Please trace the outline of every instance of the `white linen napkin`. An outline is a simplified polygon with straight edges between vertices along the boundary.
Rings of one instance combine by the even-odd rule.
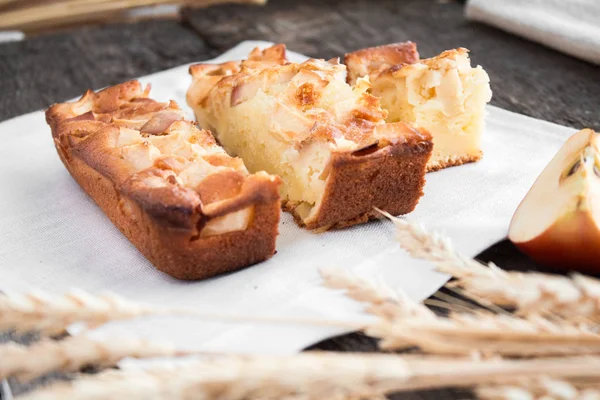
[[[369,223],[347,229],[316,234],[297,227],[289,215],[283,214],[276,254],[272,259],[244,270],[201,282],[181,282],[160,273],[134,248],[68,174],[57,156],[42,112],[38,111],[0,123],[0,291],[24,290],[32,287],[54,292],[78,288],[94,293],[109,290],[136,300],[167,306],[192,306],[208,312],[237,315],[331,319],[363,323],[370,319],[363,312],[363,307],[337,292],[321,287],[318,268],[337,265],[366,276],[381,276],[390,286],[403,290],[414,300],[423,300],[440,287],[448,278],[433,271],[428,263],[411,259],[395,242],[392,223],[383,221]],[[512,214],[532,183],[572,130],[489,106],[483,161],[428,174],[425,195],[409,218],[448,235],[460,251],[471,257],[505,237]],[[137,335],[150,339],[171,341],[181,348],[209,351],[290,354],[331,335],[342,333],[347,329],[320,326],[212,323],[193,319],[161,317],[111,323],[94,333],[112,337]],[[160,100],[174,99],[185,108],[185,94],[190,82],[186,65],[140,79],[153,85],[152,96]],[[267,47],[267,42],[244,42],[213,61],[220,62],[242,58],[255,46]],[[292,52],[289,57],[295,62],[305,58]]]
[[[514,34],[519,35],[570,55],[595,63],[600,65],[600,1],[596,0],[469,0],[466,7],[467,18],[494,26]]]
[[[21,41],[25,38],[25,34],[23,32],[17,31],[0,31],[0,43],[9,42]]]

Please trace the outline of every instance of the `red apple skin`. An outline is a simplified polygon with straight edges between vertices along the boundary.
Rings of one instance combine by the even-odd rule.
[[[559,270],[574,271],[590,274],[600,274],[600,232],[593,220],[589,211],[578,210],[563,216],[543,233],[530,241],[518,243],[513,242],[521,251],[540,264]]]

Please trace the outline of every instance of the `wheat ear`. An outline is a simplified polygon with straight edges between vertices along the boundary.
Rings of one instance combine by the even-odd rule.
[[[226,357],[170,367],[157,367],[141,370],[109,371],[90,376],[83,376],[73,382],[57,384],[25,396],[21,400],[82,399],[90,400],[112,398],[142,399],[151,398],[190,399],[264,399],[297,398],[310,399],[363,397],[399,391],[428,388],[481,386],[487,384],[513,381],[517,377],[525,378],[546,375],[564,379],[575,378],[596,379],[600,377],[600,358],[514,361],[504,360],[478,361],[463,359],[402,357],[393,355],[369,355],[321,353],[304,353],[299,355],[288,357]]]
[[[344,290],[346,296],[358,301],[368,303],[369,307],[367,311],[388,320],[392,320],[409,317],[417,317],[423,319],[436,319],[435,314],[426,307],[409,300],[404,292],[392,289],[380,278],[375,281],[358,275],[350,271],[335,267],[321,268],[319,271],[325,287]]]
[[[291,324],[341,327],[351,329],[360,329],[360,325],[344,321],[309,319],[231,315],[205,313],[194,309],[186,308],[161,307],[138,303],[110,293],[95,296],[80,290],[65,294],[53,296],[40,292],[32,292],[21,294],[6,294],[0,295],[0,331],[15,330],[19,332],[39,331],[43,334],[52,335],[64,332],[66,328],[76,322],[82,323],[89,327],[95,327],[111,321],[131,319],[151,315],[163,315],[195,317],[200,319],[235,323],[244,322],[275,324]]]
[[[381,281],[377,284],[340,268],[330,268],[320,272],[327,287],[347,290],[346,294],[351,298],[371,304],[370,310],[376,309],[376,314],[385,317],[379,322],[365,328],[365,332],[369,335],[382,339],[379,346],[387,350],[398,350],[416,346],[425,352],[437,354],[471,354],[475,352],[487,355],[534,356],[600,354],[600,336],[591,328],[582,324],[575,325],[560,321],[556,321],[540,316],[531,316],[524,318],[507,314],[496,314],[483,310],[473,310],[469,313],[450,313],[447,318],[437,316],[425,306],[410,299],[400,291],[393,291]],[[385,312],[378,312],[383,303]]]
[[[188,354],[175,350],[172,345],[164,343],[157,343],[135,339],[116,339],[100,341],[84,336],[72,336],[59,341],[44,339],[29,346],[25,346],[15,343],[0,344],[0,380],[12,377],[16,377],[22,380],[30,380],[54,371],[70,372],[77,371],[86,366],[112,366],[122,359],[127,357],[140,358],[178,356]]]
[[[483,264],[471,258],[458,253],[453,247],[451,241],[447,238],[437,233],[428,231],[420,224],[412,223],[400,218],[394,216],[382,210],[377,210],[393,222],[396,228],[396,237],[402,248],[415,258],[427,260],[433,262],[440,271],[446,273],[459,277],[464,277],[473,275],[492,274],[503,275],[507,273],[493,264],[494,263]]]
[[[402,248],[415,258],[431,261],[440,272],[449,274],[458,279],[457,285],[462,287],[470,294],[500,305],[516,307],[521,314],[551,314],[558,315],[566,319],[573,319],[573,316],[588,318],[600,318],[600,283],[598,279],[577,275],[570,277],[549,274],[509,272],[503,270],[491,263],[486,265],[458,253],[452,246],[450,240],[436,233],[429,232],[421,226],[381,212],[395,224],[397,238]]]
[[[549,400],[600,400],[600,384],[597,382],[580,382],[574,383],[556,379],[545,378],[527,380],[521,379],[512,384],[501,385],[483,386],[476,388],[475,392],[480,400],[534,400],[538,399]]]
[[[392,323],[384,322],[367,327],[365,334],[381,339],[379,346],[385,350],[401,350],[411,347],[418,347],[425,353],[449,355],[475,355],[488,357],[497,355],[523,357],[540,356],[567,356],[600,354],[600,335],[583,332],[572,333],[564,330],[556,332],[542,330],[537,324],[524,320],[499,320],[497,316],[479,316],[473,316],[470,324],[450,318],[433,321],[409,320],[396,321]]]
[[[556,322],[540,316],[536,317],[522,318],[505,314],[494,314],[483,310],[467,313],[450,313],[447,318],[439,317],[423,319],[417,316],[402,318],[391,321],[382,321],[364,329],[368,335],[382,339],[379,344],[382,349],[391,350],[400,350],[415,346],[428,353],[441,354],[471,355],[475,353],[487,356],[501,355],[510,356],[539,356],[600,354],[600,336],[589,327]],[[410,309],[415,308],[416,304],[405,306]],[[409,298],[404,300],[410,302]]]
[[[550,274],[509,272],[503,279],[487,276],[475,276],[459,279],[458,284],[467,291],[477,296],[483,297],[497,304],[515,307],[519,314],[529,314],[533,313],[555,315],[567,320],[600,320],[600,283],[597,279],[577,274],[570,277]]]
[[[0,331],[15,330],[19,332],[39,331],[43,333],[52,334],[62,333],[70,325],[76,322],[81,322],[93,327],[100,325],[112,320],[130,319],[159,312],[113,294],[104,294],[96,297],[80,290],[76,290],[64,295],[53,296],[39,291],[34,292],[0,295]]]

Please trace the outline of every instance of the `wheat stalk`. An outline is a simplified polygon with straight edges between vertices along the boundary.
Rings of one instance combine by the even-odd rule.
[[[187,352],[176,351],[172,345],[135,339],[115,339],[99,341],[85,336],[72,336],[59,341],[46,339],[36,342],[30,346],[26,346],[12,342],[0,345],[0,380],[12,377],[16,377],[22,380],[30,380],[54,371],[70,372],[77,371],[86,366],[110,366],[127,357],[139,358],[180,356],[191,353]]]
[[[186,399],[270,399],[291,398],[298,399],[361,398],[399,391],[429,388],[482,386],[486,384],[514,381],[516,377],[529,378],[545,375],[563,379],[577,378],[600,379],[600,358],[553,359],[514,361],[502,360],[480,361],[464,359],[402,357],[393,355],[369,355],[321,353],[304,353],[299,355],[288,357],[224,357],[213,360],[201,361],[170,367],[153,367],[141,370],[109,371],[90,376],[84,376],[70,383],[60,383],[25,396],[22,400],[81,399],[90,400],[112,398],[142,399],[153,398]]]
[[[324,286],[333,289],[341,289],[345,291],[345,295],[357,301],[369,303],[370,305],[367,311],[382,318],[392,320],[409,317],[418,317],[424,319],[431,319],[436,318],[434,313],[427,308],[409,300],[404,292],[390,288],[382,279],[375,281],[367,279],[347,270],[335,267],[321,268],[319,271],[322,278]]]
[[[369,335],[382,339],[379,345],[384,350],[398,350],[416,346],[427,353],[468,355],[477,354],[488,356],[498,355],[511,356],[539,356],[600,354],[600,336],[586,325],[573,325],[562,322],[556,322],[540,316],[525,318],[503,314],[495,314],[482,310],[468,314],[451,312],[446,319],[442,317],[429,318],[409,317],[392,321],[382,321],[367,327],[364,331]],[[418,305],[414,304],[406,307],[413,308]]]
[[[375,314],[383,316],[381,321],[365,328],[367,334],[381,339],[380,347],[387,350],[398,350],[416,346],[425,352],[437,354],[467,354],[480,353],[485,355],[532,356],[600,354],[600,336],[586,324],[572,324],[562,321],[556,321],[540,316],[531,315],[526,318],[506,314],[495,314],[482,309],[472,310],[468,313],[450,313],[447,318],[437,316],[425,306],[412,300],[398,291],[394,291],[381,282],[377,284],[342,269],[331,268],[320,271],[326,287],[344,289],[349,297],[371,304],[370,310],[375,309]],[[378,311],[382,303],[386,306],[383,313]]]
[[[421,226],[381,212],[395,224],[397,238],[401,246],[413,257],[433,262],[439,271],[453,276],[459,280],[455,284],[464,288],[467,293],[499,305],[516,307],[518,312],[524,314],[551,314],[560,316],[566,319],[587,318],[600,318],[600,280],[580,275],[569,277],[547,274],[510,272],[502,270],[490,262],[486,265],[462,255],[455,250],[448,239],[436,233],[429,232]]]
[[[575,320],[596,319],[600,318],[600,283],[597,279],[575,274],[570,277],[550,274],[509,272],[506,276],[500,279],[489,276],[473,276],[459,279],[458,284],[469,292],[477,296],[483,297],[497,304],[516,307],[519,314],[540,313],[556,315],[569,320]]]
[[[464,277],[474,275],[497,275],[501,276],[507,273],[499,268],[492,263],[486,265],[463,255],[455,251],[449,239],[435,232],[428,232],[424,227],[419,224],[411,223],[403,219],[394,216],[382,210],[377,210],[393,222],[396,228],[396,237],[402,248],[415,258],[427,260],[433,262],[440,271],[453,275],[456,274]]]
[[[587,383],[583,382],[574,383],[545,377],[547,378],[528,380],[521,379],[513,384],[485,386],[476,388],[477,397],[481,400],[568,400],[600,400],[600,384],[597,382],[591,382]]]
[[[76,322],[82,322],[89,326],[98,326],[112,320],[129,319],[164,311],[155,309],[135,303],[113,294],[107,293],[97,296],[92,295],[80,290],[76,290],[62,295],[54,296],[38,291],[34,291],[26,293],[12,293],[0,295],[0,331],[15,330],[21,332],[38,331],[49,334],[55,334],[62,333],[67,327]]]
[[[266,0],[85,0],[64,0],[50,3],[41,4],[0,13],[0,29],[23,29],[27,30],[43,28],[81,20],[89,20],[96,17],[136,8],[165,4],[173,4],[190,5],[196,7],[203,7],[223,3],[234,3],[265,4]]]
[[[583,332],[572,333],[567,331],[551,332],[540,330],[536,324],[528,324],[523,321],[498,321],[497,316],[485,318],[476,317],[470,325],[451,319],[441,319],[427,323],[419,320],[404,320],[393,323],[385,322],[368,327],[365,331],[368,335],[382,339],[378,345],[385,350],[401,350],[416,346],[426,353],[450,355],[482,355],[488,357],[497,355],[522,357],[541,356],[564,356],[600,354],[600,336]]]
[[[82,323],[91,328],[102,325],[110,321],[123,320],[152,315],[189,316],[207,320],[238,323],[243,322],[248,322],[274,324],[291,324],[340,327],[359,330],[361,326],[354,323],[342,321],[294,318],[229,315],[202,312],[194,309],[185,308],[163,307],[141,304],[111,293],[107,293],[95,296],[81,290],[77,290],[61,295],[54,296],[38,291],[34,291],[26,293],[11,293],[0,295],[0,331],[15,330],[19,332],[39,331],[44,334],[52,335],[64,332],[69,326],[77,322]]]

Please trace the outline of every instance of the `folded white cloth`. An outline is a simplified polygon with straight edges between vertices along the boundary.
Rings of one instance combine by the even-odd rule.
[[[23,40],[25,37],[24,33],[19,31],[0,31],[0,43],[6,42],[10,42],[19,41]]]
[[[466,9],[467,18],[488,24],[512,33],[540,43],[573,56],[595,63],[600,65],[600,0],[469,0]]]

